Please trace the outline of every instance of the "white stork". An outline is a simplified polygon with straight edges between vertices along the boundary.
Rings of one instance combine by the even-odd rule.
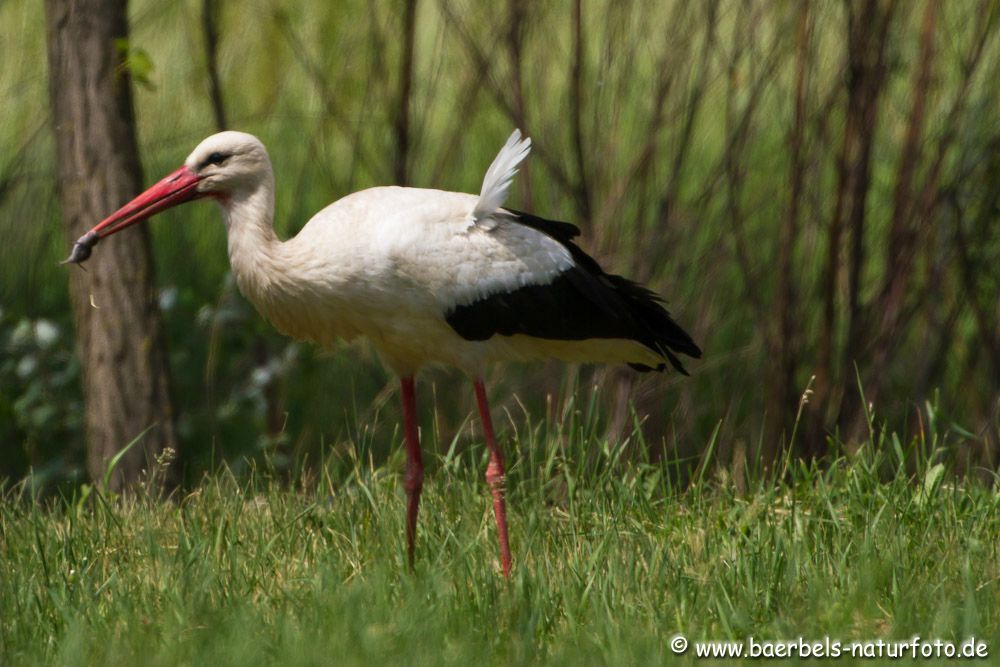
[[[412,566],[418,507],[424,475],[415,408],[414,377],[429,362],[456,366],[472,378],[490,458],[485,478],[492,491],[503,573],[508,576],[511,568],[503,487],[504,465],[494,434],[482,376],[489,362],[554,358],[575,362],[625,363],[641,371],[664,370],[668,364],[684,374],[677,352],[697,358],[702,353],[687,333],[673,321],[654,293],[620,276],[608,274],[574,242],[579,228],[503,207],[513,177],[530,150],[530,141],[515,130],[487,171],[479,195],[403,187],[376,187],[346,196],[317,213],[294,238],[281,242],[273,231],[274,181],[271,163],[264,145],[253,135],[227,130],[204,139],[179,168],[104,220],[77,241],[68,262],[82,263],[100,240],[161,211],[192,199],[211,197],[219,203],[227,230],[229,259],[240,291],[283,334],[325,345],[362,336],[371,340],[386,366],[400,376],[407,463],[404,486],[407,493],[407,549]]]

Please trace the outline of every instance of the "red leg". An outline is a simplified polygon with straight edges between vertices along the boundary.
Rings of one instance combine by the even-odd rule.
[[[489,461],[486,473],[486,480],[491,490],[493,498],[501,557],[501,564],[504,576],[509,578],[511,569],[511,558],[509,546],[504,493],[505,474],[501,452],[496,442],[490,413],[483,381],[479,379],[474,382],[476,396],[487,446],[489,450]]]
[[[418,509],[424,474],[416,414],[414,377],[401,378],[405,444],[408,458],[404,481],[404,487],[408,495],[406,532],[409,566],[413,568]]]

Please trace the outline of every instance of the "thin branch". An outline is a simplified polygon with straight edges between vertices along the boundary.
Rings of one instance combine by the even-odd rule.
[[[662,52],[658,60],[657,69],[658,75],[653,91],[653,96],[648,123],[644,135],[647,139],[619,178],[613,182],[596,218],[603,221],[614,217],[614,212],[620,209],[626,197],[634,192],[636,183],[641,184],[643,193],[647,190],[646,186],[652,174],[656,149],[661,138],[661,134],[667,125],[665,110],[668,99],[677,77],[678,68],[676,43],[678,29],[682,29],[681,15],[689,6],[685,3],[676,3],[672,14],[666,24],[673,29],[664,32]],[[707,63],[703,62],[703,66],[707,69]]]
[[[570,67],[570,113],[573,149],[576,162],[577,180],[574,191],[581,216],[585,222],[590,222],[592,217],[592,195],[588,182],[582,124],[583,109],[584,105],[583,88],[584,51],[582,21],[582,0],[574,0],[572,8],[572,57]]]
[[[667,222],[671,208],[676,201],[682,180],[684,163],[692,140],[695,123],[706,90],[710,58],[716,47],[717,31],[718,1],[712,1],[707,3],[706,26],[706,33],[700,56],[699,74],[693,86],[690,98],[685,105],[685,116],[675,153],[671,165],[668,184],[665,193],[661,199],[658,208],[659,212],[658,219],[663,223]]]
[[[797,317],[796,288],[797,280],[793,264],[793,253],[798,244],[801,200],[805,177],[804,152],[806,117],[806,75],[809,65],[811,30],[810,5],[803,2],[799,7],[796,35],[794,111],[788,143],[790,156],[789,173],[790,186],[788,207],[780,230],[776,282],[776,325],[770,338],[771,355],[778,358],[772,372],[769,415],[772,421],[766,432],[769,439],[777,439],[786,427],[790,428],[795,417],[799,396],[794,382],[797,368],[796,325]],[[822,453],[810,447],[813,457]]]
[[[209,81],[209,90],[214,119],[217,131],[222,131],[228,128],[228,125],[218,69],[218,60],[217,56],[219,37],[218,30],[219,0],[203,0],[202,7],[202,22],[206,59],[206,64]]]
[[[414,50],[417,6],[417,0],[406,0],[404,15],[404,30],[400,69],[399,99],[397,105],[395,128],[396,139],[395,180],[398,185],[405,185],[409,183],[408,170],[409,154],[411,145],[410,128],[410,110],[412,99],[414,64]]]
[[[455,34],[472,59],[476,67],[482,74],[483,83],[502,113],[513,123],[517,124],[517,114],[512,104],[492,75],[492,59],[480,45],[480,41],[474,37],[453,8],[448,0],[439,0],[440,6],[445,18],[452,26]],[[559,160],[542,141],[532,145],[532,156],[541,161],[559,186],[566,192],[573,193],[575,189],[573,182]]]
[[[886,362],[902,304],[912,277],[917,231],[914,225],[915,199],[913,191],[913,182],[922,151],[925,115],[934,59],[934,46],[939,0],[926,0],[920,43],[920,55],[914,70],[912,101],[906,134],[900,157],[893,199],[894,205],[885,257],[886,279],[877,302],[880,321],[878,329],[881,342],[876,351],[873,376],[876,385]]]
[[[349,140],[354,138],[351,133],[352,124],[340,107],[332,88],[327,80],[325,70],[308,53],[304,45],[285,14],[280,13],[275,16],[275,21],[288,43],[296,60],[317,89],[323,102],[324,112],[334,121],[333,125]],[[364,168],[377,174],[383,162],[373,157],[370,151],[363,142],[356,142],[354,155]]]
[[[516,117],[516,125],[526,135],[531,136],[528,122],[524,95],[523,72],[523,43],[526,24],[527,0],[508,0],[508,24],[506,32],[507,53],[511,71],[511,86],[513,98],[513,107]],[[533,208],[533,197],[531,177],[531,166],[530,160],[522,164],[519,181],[523,204],[529,210]]]

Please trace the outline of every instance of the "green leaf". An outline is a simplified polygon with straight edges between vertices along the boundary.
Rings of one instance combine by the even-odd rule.
[[[115,41],[115,46],[121,61],[121,68],[127,72],[135,82],[150,90],[155,90],[155,85],[152,81],[151,76],[155,68],[151,56],[143,49],[131,46],[128,39],[120,38]]]
[[[130,449],[138,443],[156,424],[154,423],[145,429],[130,442],[111,459],[107,466],[103,479],[103,488],[108,489],[113,472],[120,461]]]

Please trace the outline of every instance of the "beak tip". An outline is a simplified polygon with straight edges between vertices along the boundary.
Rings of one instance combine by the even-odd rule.
[[[101,238],[97,234],[92,231],[79,238],[74,244],[69,257],[60,264],[81,264],[88,259],[91,255],[93,248]]]

